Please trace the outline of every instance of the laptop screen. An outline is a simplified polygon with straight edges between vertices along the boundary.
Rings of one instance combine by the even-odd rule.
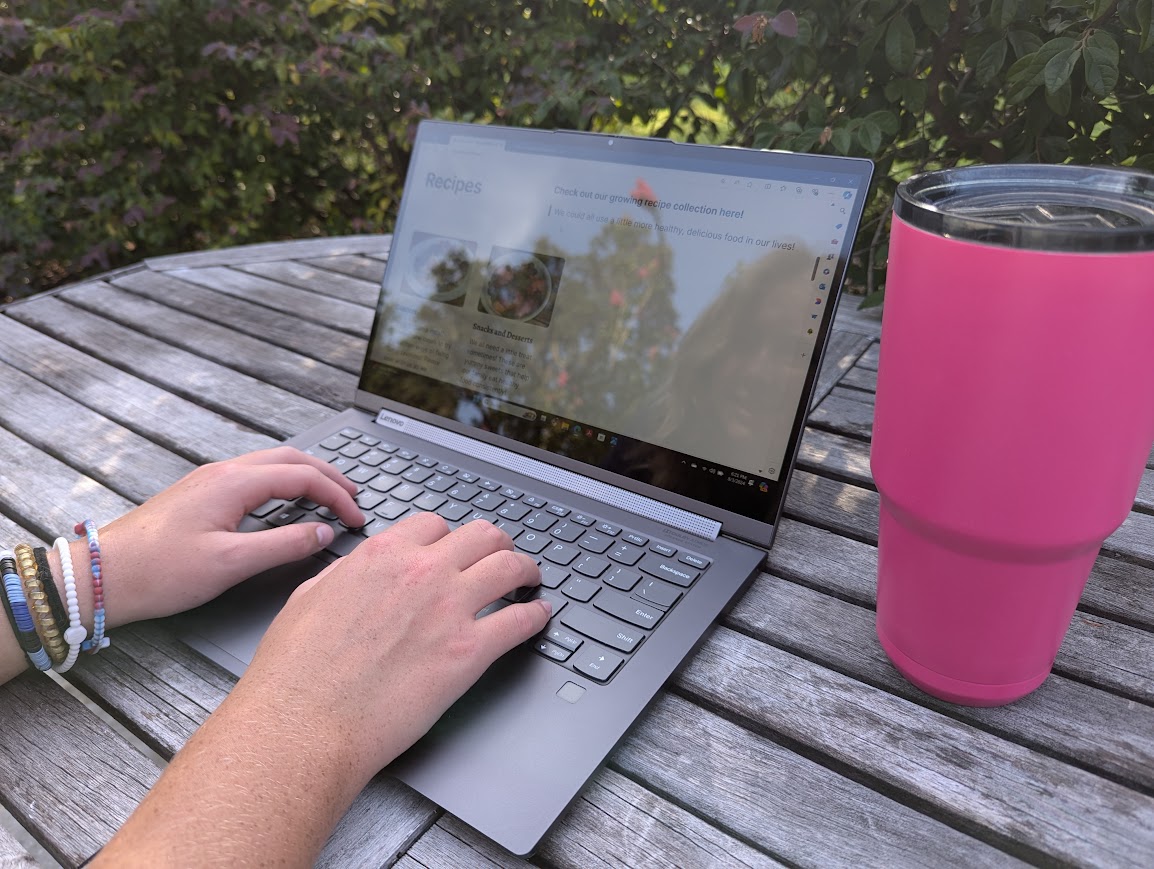
[[[425,122],[419,127],[360,389],[460,424],[454,428],[489,433],[759,521],[775,520],[785,473],[794,455],[819,353],[873,169],[868,161],[687,145],[660,140]]]

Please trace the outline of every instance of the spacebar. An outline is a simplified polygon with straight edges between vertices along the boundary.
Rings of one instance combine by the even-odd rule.
[[[341,558],[349,554],[361,543],[366,539],[358,533],[346,532],[338,534],[334,540],[325,550]]]

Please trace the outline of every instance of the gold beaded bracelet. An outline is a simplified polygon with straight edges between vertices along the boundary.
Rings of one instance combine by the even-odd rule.
[[[30,545],[22,543],[14,547],[18,570],[22,581],[29,610],[32,616],[36,632],[53,664],[58,665],[64,662],[68,654],[68,646],[64,639],[53,615],[49,600],[39,577],[34,552]]]

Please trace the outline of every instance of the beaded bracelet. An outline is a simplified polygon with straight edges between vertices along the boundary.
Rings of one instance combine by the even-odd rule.
[[[65,673],[73,667],[80,653],[82,644],[87,637],[87,630],[83,625],[81,619],[73,565],[70,548],[67,540],[59,536],[53,544],[58,553],[63,576],[69,625],[63,636],[69,647],[67,659],[55,669],[59,673]]]
[[[0,552],[0,573],[3,577],[4,592],[3,601],[5,609],[20,645],[32,664],[39,670],[44,671],[51,668],[51,661],[44,649],[37,634],[24,594],[22,582],[18,574],[15,556],[13,552],[5,550]]]
[[[33,547],[33,553],[35,558],[37,573],[46,594],[53,618],[63,634],[68,624],[68,614],[59,592],[56,581],[47,556],[48,550],[44,547]]]
[[[22,581],[26,603],[36,632],[52,664],[63,663],[67,654],[67,647],[62,637],[48,602],[48,597],[38,573],[33,547],[21,542],[14,549],[19,574]]]
[[[94,625],[92,637],[82,643],[82,649],[94,655],[111,643],[104,635],[105,627],[105,616],[103,590],[101,555],[97,527],[93,520],[87,519],[76,524],[73,531],[78,535],[86,535],[89,549],[93,587],[94,609]]]

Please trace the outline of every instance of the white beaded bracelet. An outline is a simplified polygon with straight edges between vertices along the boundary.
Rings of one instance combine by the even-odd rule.
[[[64,633],[64,638],[70,648],[66,660],[54,669],[59,673],[65,673],[73,667],[81,650],[81,645],[87,637],[87,631],[81,621],[73,564],[68,542],[62,537],[58,537],[53,544],[59,555],[64,580],[66,603],[69,619],[69,626]]]

